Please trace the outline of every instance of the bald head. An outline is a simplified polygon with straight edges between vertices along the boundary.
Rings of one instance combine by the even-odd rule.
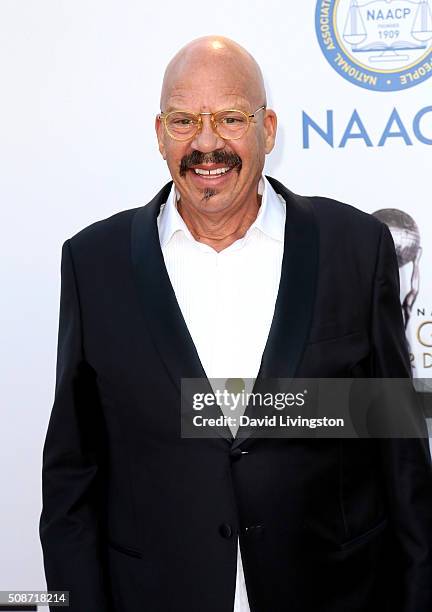
[[[182,48],[170,61],[165,71],[161,92],[160,107],[162,111],[166,110],[168,102],[173,95],[180,100],[187,88],[200,87],[204,89],[208,85],[216,83],[227,90],[234,92],[239,91],[244,98],[249,100],[251,105],[255,108],[266,103],[266,97],[263,77],[259,66],[250,53],[233,40],[220,36],[206,36],[194,40]]]

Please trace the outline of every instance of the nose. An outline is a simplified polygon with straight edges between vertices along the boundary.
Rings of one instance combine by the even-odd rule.
[[[210,152],[217,149],[221,149],[225,147],[225,141],[214,131],[210,115],[205,115],[200,117],[202,118],[201,128],[197,133],[191,143],[191,147],[202,152]]]

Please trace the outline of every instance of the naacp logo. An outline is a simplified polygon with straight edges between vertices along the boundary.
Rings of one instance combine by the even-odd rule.
[[[380,91],[392,91],[406,89],[423,81],[432,76],[432,0],[318,0],[316,12],[316,29],[319,42],[327,60],[338,73],[351,82],[365,88]]]

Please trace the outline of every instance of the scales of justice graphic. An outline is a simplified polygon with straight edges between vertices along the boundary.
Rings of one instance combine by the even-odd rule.
[[[401,10],[400,5],[402,4],[400,0],[372,0],[361,3],[357,0],[351,0],[343,32],[343,40],[350,46],[353,53],[371,53],[378,52],[378,55],[370,55],[367,61],[378,63],[408,61],[411,56],[400,52],[427,49],[428,43],[432,38],[432,12],[429,0],[420,0],[416,2],[412,0],[407,0],[403,4],[407,7],[412,6],[416,7],[415,14],[411,22],[410,30],[405,29],[404,34],[409,34],[404,41],[398,38],[399,32],[395,23],[396,10],[392,11],[391,6],[397,3],[399,14]],[[366,40],[371,37],[365,23],[364,14],[373,15],[375,10],[380,16],[381,21],[388,24],[387,34],[391,40]],[[385,35],[386,30],[384,27],[381,31]],[[391,32],[394,39],[390,37]]]

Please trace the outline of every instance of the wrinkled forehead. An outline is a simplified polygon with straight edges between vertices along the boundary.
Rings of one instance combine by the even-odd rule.
[[[218,88],[214,89],[205,87],[189,88],[178,87],[172,89],[166,101],[164,112],[168,112],[181,109],[196,112],[216,112],[220,110],[231,109],[235,109],[250,113],[254,111],[253,105],[250,96],[241,93],[240,89],[226,88]]]
[[[237,58],[228,58],[223,57],[212,60],[185,60],[169,68],[165,74],[161,97],[162,110],[167,111],[177,108],[185,108],[199,112],[215,111],[226,108],[236,108],[250,112],[254,111],[256,107],[263,103],[263,89],[259,77],[251,68]]]

